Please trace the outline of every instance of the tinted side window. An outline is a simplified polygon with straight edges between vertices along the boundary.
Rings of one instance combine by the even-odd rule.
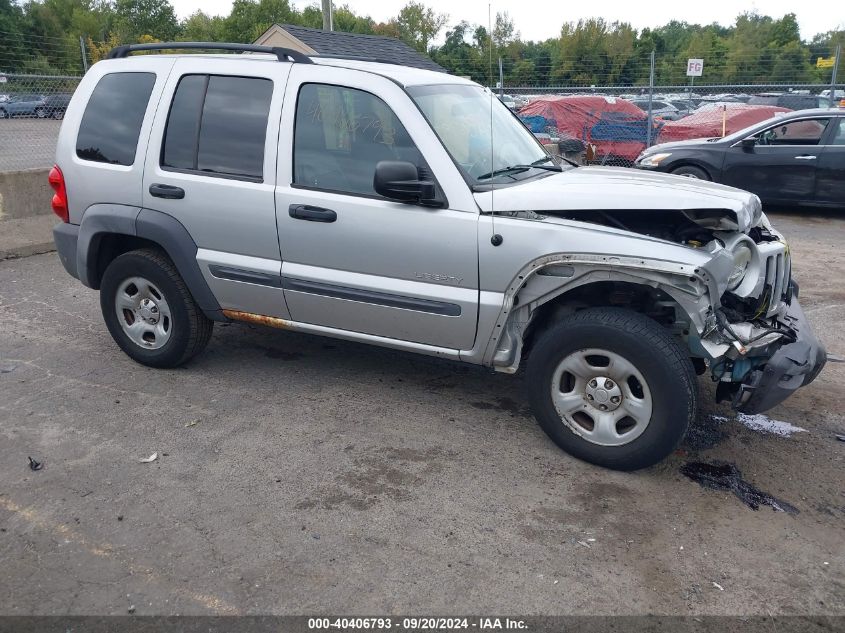
[[[837,128],[834,133],[834,136],[830,144],[834,145],[845,146],[845,117],[838,120]]]
[[[386,103],[372,94],[359,90],[319,84],[306,84],[300,90],[297,105],[294,140],[294,183],[329,190],[377,196],[372,186],[376,164],[385,160],[407,161],[422,167],[422,157],[404,127]]]
[[[161,165],[165,168],[193,171],[259,180],[263,179],[263,169],[266,131],[274,84],[270,79],[225,76],[187,75],[180,80],[171,106],[162,150]]]
[[[196,152],[202,106],[205,95],[208,77],[200,75],[189,75],[181,79],[174,96],[169,115],[165,133],[164,148],[161,163],[162,167],[168,167],[180,169],[196,169]]]
[[[77,138],[76,151],[78,157],[87,160],[112,164],[133,165],[141,127],[156,77],[154,73],[143,73],[127,72],[106,74],[100,79],[89,100],[82,118]]]
[[[762,145],[815,145],[819,143],[828,123],[828,119],[806,119],[790,121],[768,129],[760,133],[758,143]]]

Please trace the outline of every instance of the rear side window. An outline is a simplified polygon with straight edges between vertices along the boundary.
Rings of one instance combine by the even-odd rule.
[[[82,118],[77,138],[76,151],[78,157],[90,161],[129,166],[134,163],[140,131],[149,100],[156,78],[154,73],[125,72],[107,74],[100,79],[89,100]]]
[[[165,169],[262,181],[266,131],[274,84],[270,79],[208,75],[185,75],[180,81],[172,102],[162,147],[161,166]]]

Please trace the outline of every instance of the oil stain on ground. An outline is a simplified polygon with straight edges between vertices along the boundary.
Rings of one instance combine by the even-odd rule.
[[[726,490],[730,491],[745,504],[754,510],[758,510],[761,505],[771,506],[775,511],[779,511],[794,515],[799,513],[798,509],[786,502],[778,499],[758,489],[743,479],[740,470],[733,464],[721,462],[706,463],[702,462],[691,462],[681,465],[680,472],[703,487],[715,490]]]
[[[531,417],[531,411],[530,407],[524,406],[510,398],[506,397],[499,397],[496,403],[485,402],[483,401],[469,403],[475,408],[483,410],[499,410],[511,414],[512,417],[522,416],[527,417]]]

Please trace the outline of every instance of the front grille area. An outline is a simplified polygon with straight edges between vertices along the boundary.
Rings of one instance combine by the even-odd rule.
[[[765,242],[758,245],[761,261],[760,269],[763,281],[760,291],[761,295],[765,293],[769,294],[768,305],[766,312],[767,317],[774,316],[779,310],[783,302],[783,298],[788,289],[791,272],[791,264],[787,246],[782,242]]]

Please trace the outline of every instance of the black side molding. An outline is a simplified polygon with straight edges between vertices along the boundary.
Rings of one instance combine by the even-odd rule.
[[[281,279],[278,275],[274,275],[240,269],[226,266],[216,265],[209,265],[209,272],[216,278],[250,283],[272,287],[281,288]]]
[[[456,304],[405,296],[333,285],[297,279],[282,276],[281,283],[283,289],[377,305],[411,310],[447,316],[461,316],[461,306]]]

